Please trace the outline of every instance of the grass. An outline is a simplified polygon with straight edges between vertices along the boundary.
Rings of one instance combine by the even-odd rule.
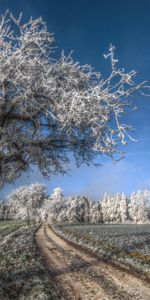
[[[42,262],[38,252],[36,246],[34,239],[34,235],[37,228],[38,227],[31,224],[28,227],[25,222],[11,221],[6,222],[0,222],[0,238],[1,236],[0,245],[0,299],[10,300],[24,300],[26,299],[31,300],[35,299],[38,300],[61,299],[57,294],[57,290],[51,282],[51,279],[47,271]]]
[[[143,225],[121,224],[99,224],[93,225],[85,224],[83,225],[79,224],[71,225],[63,225],[57,227],[63,234],[71,240],[80,244],[99,255],[102,259],[117,263],[123,265],[127,266],[131,269],[137,270],[142,274],[150,277],[150,225],[148,224]]]

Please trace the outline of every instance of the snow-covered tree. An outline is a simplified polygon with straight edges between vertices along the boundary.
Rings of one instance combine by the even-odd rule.
[[[117,193],[113,198],[113,203],[115,203],[111,206],[113,207],[112,212],[112,221],[114,221],[120,223],[121,221],[121,213],[120,209],[121,211],[120,206],[121,198],[121,194]]]
[[[133,81],[136,74],[135,71],[127,72],[123,69],[117,68],[117,61],[115,58],[115,48],[111,45],[108,54],[104,58],[110,58],[111,64],[111,68],[110,75],[105,79],[89,65],[85,65],[81,66],[78,62],[74,62],[71,53],[67,57],[63,52],[58,60],[52,58],[54,49],[53,45],[54,39],[53,35],[48,32],[46,25],[41,18],[35,19],[31,18],[25,25],[22,22],[21,14],[17,20],[8,12],[0,17],[0,186],[7,182],[11,182],[24,171],[28,170],[30,165],[37,165],[44,176],[48,176],[52,174],[63,173],[67,171],[69,159],[69,152],[73,152],[78,166],[84,162],[88,163],[93,162],[97,155],[104,154],[111,157],[114,153],[118,152],[118,140],[125,144],[125,137],[131,127],[121,122],[121,116],[125,114],[126,110],[129,111],[130,104],[128,100],[133,93],[144,87],[144,83],[137,84]]]
[[[107,195],[106,192],[101,203],[102,207],[103,221],[106,222],[124,223],[128,218],[128,204],[126,196],[123,194],[119,194],[118,192],[115,196]]]
[[[138,219],[137,214],[138,216],[138,209],[137,196],[136,192],[133,192],[131,195],[129,207],[129,215],[132,222],[137,223]]]
[[[89,222],[92,223],[102,223],[103,221],[102,208],[100,203],[92,201],[90,201],[89,206]]]
[[[57,201],[58,199],[58,201],[63,199],[64,197],[62,189],[59,187],[58,187],[54,189],[53,192],[50,197],[52,200]]]
[[[41,218],[42,212],[42,207],[44,204],[45,200],[47,197],[46,191],[46,187],[43,185],[36,183],[38,184],[32,184],[29,186],[24,186],[17,189],[11,193],[10,193],[8,197],[8,201],[7,218],[11,219],[34,220],[38,220]]]
[[[116,204],[115,197],[114,197],[111,195],[105,193],[104,197],[102,201],[102,205],[103,221],[106,222],[115,222],[117,217],[116,210]]]
[[[140,191],[134,192],[131,196],[131,200],[129,206],[129,216],[132,222],[137,223],[143,223],[148,222],[149,217],[148,214],[148,209],[146,209],[150,207],[150,191],[144,190]]]
[[[49,210],[48,213],[48,219],[49,223],[55,222],[56,223],[65,223],[63,222],[72,223],[97,223],[102,222],[102,214],[101,205],[83,196],[78,196],[74,197],[70,197],[67,199],[63,199],[59,201],[55,202],[53,202],[53,204]]]
[[[110,195],[109,195],[106,193],[105,193],[103,198],[102,201],[101,205],[102,207],[103,221],[106,222],[110,222],[110,199],[111,199]]]
[[[121,195],[120,204],[120,218],[122,223],[123,223],[127,222],[129,217],[128,212],[128,200],[124,193]]]

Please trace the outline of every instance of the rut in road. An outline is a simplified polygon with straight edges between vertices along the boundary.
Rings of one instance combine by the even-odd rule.
[[[75,300],[117,300],[150,300],[150,287],[140,279],[128,274],[124,271],[117,270],[108,264],[101,262],[97,259],[81,250],[79,250],[69,244],[56,234],[51,228],[44,224],[39,229],[36,233],[35,239],[41,255],[45,261],[49,271],[50,279],[57,286],[58,294],[58,299]]]

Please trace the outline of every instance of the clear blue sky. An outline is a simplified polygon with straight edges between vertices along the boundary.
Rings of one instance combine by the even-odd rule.
[[[107,50],[110,43],[114,44],[117,49],[117,56],[121,66],[129,70],[134,69],[138,71],[139,75],[139,81],[147,79],[150,86],[150,0],[128,0],[124,1],[116,0],[78,0],[74,1],[64,0],[35,0],[29,1],[9,0],[0,0],[0,13],[4,13],[6,9],[11,10],[16,16],[22,10],[25,21],[31,16],[35,18],[41,16],[47,23],[50,32],[55,34],[56,43],[59,50],[63,49],[67,52],[74,50],[73,58],[83,64],[88,63],[92,65],[106,77],[108,70],[108,66],[102,56]],[[147,188],[150,189],[150,98],[139,97],[136,101],[139,108],[135,113],[127,118],[127,122],[135,126],[135,133],[132,135],[140,141],[138,142],[130,142],[124,149],[126,156],[124,160],[114,165],[107,157],[100,161],[105,165],[99,168],[83,166],[77,169],[72,161],[72,170],[69,176],[55,176],[46,182],[37,170],[29,174],[24,174],[16,181],[14,185],[8,185],[1,191],[0,196],[1,199],[6,196],[9,191],[21,185],[37,181],[46,183],[50,193],[54,187],[59,186],[64,190],[65,194],[87,194],[98,199],[105,192],[124,192],[128,194],[137,189]]]

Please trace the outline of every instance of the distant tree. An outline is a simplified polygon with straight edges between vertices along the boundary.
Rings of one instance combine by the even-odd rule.
[[[102,209],[101,204],[97,202],[91,201],[90,200],[89,207],[89,222],[92,223],[101,223],[103,222]]]
[[[137,219],[138,223],[143,223],[147,221],[148,219],[148,215],[146,210],[145,195],[144,191],[138,191],[136,195],[137,201],[138,210],[137,213]]]
[[[47,199],[46,187],[43,185],[36,183],[38,184],[32,184],[29,186],[24,186],[17,189],[8,195],[8,217],[11,219],[23,219],[28,221],[33,220],[38,220],[42,215],[42,207],[44,204],[46,197]]]
[[[58,187],[54,189],[53,192],[50,197],[51,199],[51,203],[54,199],[54,201],[58,201],[63,199],[64,197],[62,189],[59,187]]]
[[[113,209],[112,211],[112,215],[113,221],[120,223],[121,221],[121,196],[123,196],[119,193],[117,193],[113,198],[113,203],[115,204],[112,204]]]
[[[118,216],[117,215],[116,197],[117,196],[113,196],[105,193],[104,197],[103,197],[101,205],[102,205],[102,211],[103,217],[103,221],[107,223],[111,222],[115,222],[116,221]]]
[[[52,204],[48,211],[48,222],[50,223],[54,222],[59,223],[65,223],[63,222],[72,223],[98,223],[102,222],[102,212],[100,203],[97,203],[83,196],[76,196],[76,197],[62,198],[61,198],[56,201],[52,201]]]
[[[103,198],[102,200],[102,204],[101,202],[102,207],[103,221],[105,222],[109,222],[110,220],[110,211],[109,213],[110,205],[110,195],[109,195],[106,193],[105,193]]]
[[[131,196],[131,200],[129,206],[129,216],[132,222],[137,223],[141,223],[148,222],[149,218],[148,210],[150,206],[150,191],[144,190],[140,191],[134,192]]]
[[[128,218],[128,203],[125,194],[121,194],[117,193],[117,194],[112,196],[110,195],[105,194],[102,200],[102,204],[101,202],[102,207],[103,221],[106,222],[111,222],[124,223]]]
[[[69,159],[69,152],[73,153],[78,166],[84,162],[88,163],[93,162],[97,155],[104,154],[111,157],[114,153],[119,152],[119,140],[125,145],[125,137],[131,127],[121,122],[120,117],[129,111],[130,103],[128,99],[138,90],[144,87],[144,83],[137,84],[133,81],[136,74],[135,71],[127,72],[123,69],[117,68],[117,61],[114,56],[115,48],[110,45],[109,54],[104,56],[111,59],[111,72],[107,79],[102,79],[101,74],[94,71],[92,67],[88,65],[81,66],[78,62],[74,62],[71,55],[65,56],[64,51],[58,60],[53,59],[52,54],[54,50],[53,43],[54,39],[52,34],[49,33],[45,24],[41,18],[33,20],[31,17],[27,24],[22,24],[21,16],[16,20],[11,13],[7,12],[1,16],[0,23],[0,186],[7,182],[11,182],[16,178],[24,171],[28,170],[30,165],[37,165],[44,176],[48,176],[52,174],[63,173],[67,171]]]
[[[121,195],[120,204],[120,218],[122,223],[126,223],[124,222],[128,221],[129,217],[128,210],[128,200],[124,193]]]
[[[131,194],[130,202],[129,207],[129,216],[132,222],[137,223],[137,221],[138,207],[136,194],[135,192]]]

